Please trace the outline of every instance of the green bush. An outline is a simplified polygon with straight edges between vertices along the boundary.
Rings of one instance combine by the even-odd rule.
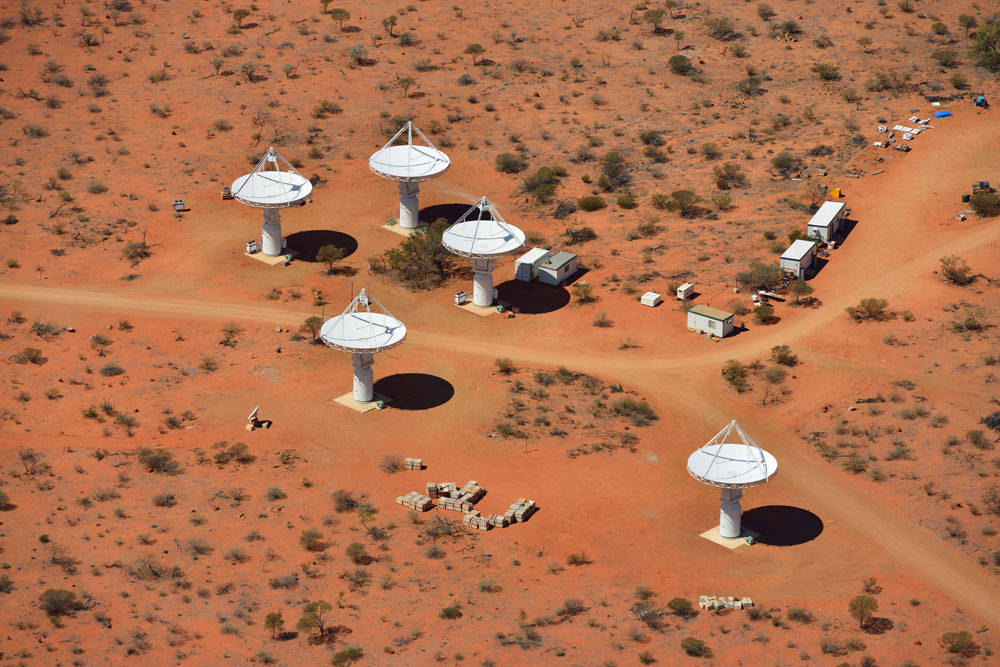
[[[513,153],[501,153],[495,157],[495,165],[498,172],[511,174],[518,173],[524,170],[527,166],[527,162],[519,154]]]
[[[691,637],[686,637],[681,642],[681,648],[687,655],[695,657],[709,657],[713,654],[710,649],[704,641]]]
[[[461,618],[463,615],[461,610],[460,605],[452,605],[442,609],[440,613],[440,617],[444,619],[454,619]]]
[[[577,200],[577,204],[580,209],[586,211],[593,211],[605,208],[607,203],[599,196],[593,195],[589,195],[580,198]]]
[[[173,460],[173,455],[169,452],[163,449],[141,448],[138,454],[138,461],[150,472],[168,474],[174,474],[179,470],[180,464]]]
[[[672,72],[683,76],[689,74],[693,69],[693,65],[688,57],[680,54],[677,54],[670,57],[668,61],[668,65]]]

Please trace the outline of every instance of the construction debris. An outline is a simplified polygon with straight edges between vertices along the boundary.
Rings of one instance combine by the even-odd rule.
[[[699,607],[706,610],[727,609],[742,609],[755,606],[752,599],[748,597],[738,598],[740,597],[725,597],[700,595],[698,601]]]
[[[403,496],[400,496],[395,499],[396,503],[403,505],[410,508],[421,512],[430,510],[433,506],[433,502],[430,498],[415,491],[412,491]]]
[[[423,470],[423,465],[422,458],[416,458],[406,457],[404,463],[404,470]]]
[[[486,531],[492,528],[505,528],[514,523],[526,521],[538,509],[534,500],[519,498],[512,504],[503,515],[493,514],[484,515],[478,510],[474,509],[474,504],[480,501],[486,494],[486,489],[475,480],[470,480],[461,488],[454,482],[427,482],[425,487],[426,495],[413,491],[396,498],[397,503],[419,511],[427,511],[436,505],[440,509],[463,512],[463,524],[478,530]],[[409,467],[412,460],[416,466],[421,464],[421,459],[411,459],[406,459],[407,469],[419,469]]]

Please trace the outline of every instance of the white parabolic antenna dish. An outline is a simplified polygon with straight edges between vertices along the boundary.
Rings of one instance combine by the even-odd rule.
[[[500,215],[496,207],[484,196],[443,233],[442,244],[450,251],[461,256],[476,258],[483,257],[500,257],[511,253],[524,246],[525,236],[523,231],[516,227],[507,223]]]
[[[702,483],[721,488],[745,488],[761,485],[767,482],[777,473],[777,462],[774,456],[757,446],[734,419],[710,441],[690,455],[687,465],[689,474]]]
[[[259,208],[284,208],[292,206],[308,198],[312,191],[312,183],[292,167],[272,146],[251,173],[234,180],[231,189],[232,196],[242,203]]]
[[[323,324],[320,331],[320,338],[328,346],[346,352],[370,354],[391,348],[403,342],[406,335],[406,328],[404,324],[392,316],[384,306],[362,288],[360,293],[355,297],[341,315],[332,318]]]
[[[450,167],[450,159],[446,154],[436,148],[409,120],[382,148],[371,156],[369,162],[370,169],[376,174],[389,180],[409,182],[421,182],[440,175]],[[424,141],[426,145],[414,144],[413,139],[414,132]],[[395,145],[401,137],[405,138],[406,143]]]

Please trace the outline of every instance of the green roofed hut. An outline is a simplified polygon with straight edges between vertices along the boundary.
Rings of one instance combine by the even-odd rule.
[[[698,304],[690,308],[687,313],[687,328],[698,333],[709,333],[720,338],[730,335],[734,328],[734,314],[704,305]]]

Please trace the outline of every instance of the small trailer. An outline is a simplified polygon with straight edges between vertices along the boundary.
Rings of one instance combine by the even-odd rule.
[[[695,288],[695,284],[690,282],[685,282],[677,288],[676,295],[677,300],[685,300],[689,298],[694,294]]]
[[[539,277],[539,267],[549,256],[549,250],[541,248],[533,248],[515,260],[515,280],[526,282],[530,282]]]
[[[640,299],[641,304],[650,307],[655,307],[662,302],[662,298],[660,294],[648,290]]]

